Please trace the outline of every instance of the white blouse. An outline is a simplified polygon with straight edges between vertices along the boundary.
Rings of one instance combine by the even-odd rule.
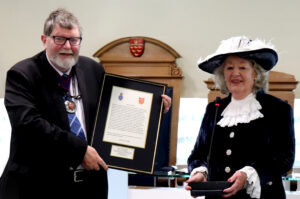
[[[259,118],[263,118],[264,117],[262,113],[259,110],[262,108],[260,104],[256,99],[254,94],[250,93],[247,97],[241,100],[237,100],[232,97],[231,96],[231,101],[221,114],[223,117],[217,124],[222,127],[226,127],[224,126],[230,127],[235,126],[240,123],[249,123],[249,122]]]

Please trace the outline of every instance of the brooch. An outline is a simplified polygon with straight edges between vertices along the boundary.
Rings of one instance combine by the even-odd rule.
[[[74,102],[70,100],[66,100],[65,103],[65,107],[67,112],[70,113],[75,113],[76,109],[76,106]]]

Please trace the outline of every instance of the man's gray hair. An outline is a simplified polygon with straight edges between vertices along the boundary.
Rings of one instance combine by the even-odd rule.
[[[258,91],[262,90],[266,92],[268,91],[268,74],[270,74],[257,63],[253,60],[249,60],[253,63],[253,68],[256,75],[254,82],[253,89],[252,91],[255,95]],[[223,64],[214,71],[214,80],[216,87],[217,88],[221,90],[219,91],[223,94],[227,94],[226,95],[230,93],[226,85],[224,74],[224,61]]]
[[[78,20],[74,15],[65,9],[61,8],[58,9],[50,13],[49,17],[46,20],[44,24],[44,35],[49,36],[50,36],[53,30],[56,25],[63,28],[67,29],[71,29],[78,28],[80,32],[80,36],[82,36],[82,29]]]

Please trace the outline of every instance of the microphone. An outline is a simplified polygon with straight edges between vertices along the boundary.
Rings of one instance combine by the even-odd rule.
[[[216,122],[217,118],[218,109],[220,105],[219,100],[220,102],[220,97],[216,97],[215,104],[215,114],[212,133],[210,142],[209,151],[207,158],[208,166],[208,171],[209,175],[211,171],[210,162],[211,154],[213,142],[215,131]],[[210,178],[208,174],[208,179],[207,179],[209,182]]]
[[[214,120],[212,133],[210,143],[209,150],[207,158],[208,172],[207,181],[205,182],[195,182],[189,183],[189,185],[192,189],[191,190],[191,195],[194,196],[219,196],[223,194],[223,190],[231,186],[232,183],[227,181],[210,181],[211,167],[210,168],[211,156],[212,148],[215,131],[218,109],[220,105],[220,97],[217,97],[215,101],[215,115]]]

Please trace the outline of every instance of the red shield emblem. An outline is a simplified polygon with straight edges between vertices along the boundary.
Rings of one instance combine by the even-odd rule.
[[[145,98],[139,97],[139,104],[143,104],[145,100]]]
[[[130,39],[130,48],[129,46],[131,54],[136,57],[140,57],[143,54],[144,50],[144,39],[140,38],[134,38]]]

